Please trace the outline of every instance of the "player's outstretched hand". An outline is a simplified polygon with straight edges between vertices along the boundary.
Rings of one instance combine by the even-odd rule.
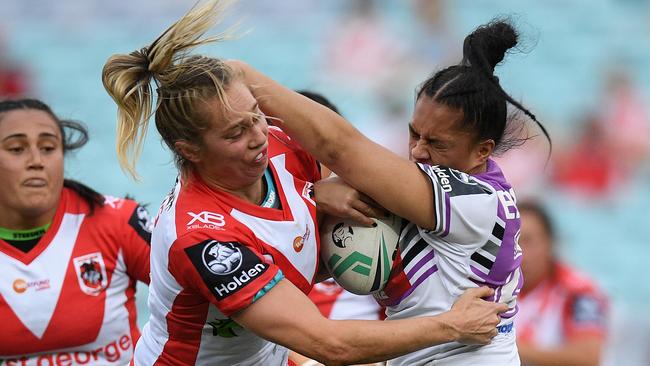
[[[450,312],[453,317],[455,326],[458,333],[457,341],[466,344],[485,344],[489,343],[491,339],[497,335],[497,326],[500,321],[499,314],[508,311],[508,305],[486,301],[482,299],[493,295],[495,291],[487,287],[471,288],[460,296],[454,304]]]
[[[351,219],[361,224],[369,227],[375,222],[369,218],[380,218],[388,216],[388,212],[373,200],[364,194],[349,186],[340,177],[332,177],[321,180],[315,184],[315,199],[319,211],[334,216]]]

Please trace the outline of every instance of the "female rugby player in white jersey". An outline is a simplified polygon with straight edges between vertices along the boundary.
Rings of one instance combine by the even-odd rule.
[[[305,295],[312,288],[317,270],[319,242],[311,189],[321,175],[317,162],[278,128],[269,128],[256,100],[237,72],[219,59],[186,55],[187,50],[208,40],[199,39],[216,19],[218,1],[211,2],[187,14],[147,47],[129,54],[112,56],[103,68],[103,84],[118,106],[118,153],[121,162],[133,175],[135,158],[130,159],[129,152],[139,151],[149,117],[155,115],[156,128],[175,157],[180,170],[179,179],[162,205],[154,222],[151,250],[151,280],[148,304],[151,316],[136,347],[134,365],[287,365],[287,346],[309,357],[331,365],[371,362],[391,358],[437,344],[454,341],[487,343],[496,333],[497,315],[508,307],[477,299],[494,293],[487,288],[469,290],[450,311],[436,316],[387,322],[377,321],[332,321],[323,317]],[[154,94],[158,97],[153,112]]]
[[[423,83],[417,94],[415,109],[409,128],[410,161],[401,158],[369,140],[340,116],[276,83],[245,64],[235,61],[229,63],[244,73],[246,81],[268,115],[278,118],[276,123],[320,161],[356,189],[366,194],[390,211],[410,221],[403,231],[400,240],[399,253],[386,288],[375,298],[387,308],[388,320],[439,314],[448,310],[463,290],[487,284],[497,291],[489,300],[509,305],[498,327],[499,335],[487,346],[469,346],[453,342],[428,348],[397,358],[388,364],[397,365],[520,365],[512,321],[517,311],[516,298],[523,283],[520,267],[521,252],[517,244],[520,222],[514,192],[497,165],[490,157],[496,151],[502,152],[522,141],[508,135],[508,103],[518,108],[539,124],[533,115],[504,91],[494,73],[495,66],[502,61],[507,50],[516,45],[518,36],[513,27],[505,21],[496,21],[477,29],[465,39],[462,62],[437,72]],[[319,183],[317,190],[326,188],[326,183]]]

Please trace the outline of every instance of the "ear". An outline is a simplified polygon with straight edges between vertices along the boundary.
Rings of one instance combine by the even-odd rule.
[[[193,163],[197,163],[201,161],[200,151],[201,151],[200,147],[195,144],[185,140],[179,140],[174,143],[175,150],[184,158],[189,161]]]
[[[477,158],[481,164],[485,163],[492,154],[494,150],[495,144],[494,140],[490,139],[479,142],[476,148]]]

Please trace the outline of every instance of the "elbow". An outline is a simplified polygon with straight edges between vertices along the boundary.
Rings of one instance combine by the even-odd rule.
[[[350,128],[343,129],[332,138],[322,139],[318,145],[316,151],[320,152],[320,163],[335,171],[340,167],[344,167],[346,164],[345,162],[353,158],[355,146],[360,143],[361,139],[365,137],[356,129],[350,126]]]

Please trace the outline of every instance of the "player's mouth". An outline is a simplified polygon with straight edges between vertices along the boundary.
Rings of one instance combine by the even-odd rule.
[[[34,188],[42,188],[47,186],[47,182],[45,179],[41,178],[29,178],[24,181],[23,181],[22,185],[27,187]]]
[[[261,164],[266,162],[266,160],[268,153],[268,148],[265,146],[263,150],[258,153],[254,158],[253,160],[253,164]]]

